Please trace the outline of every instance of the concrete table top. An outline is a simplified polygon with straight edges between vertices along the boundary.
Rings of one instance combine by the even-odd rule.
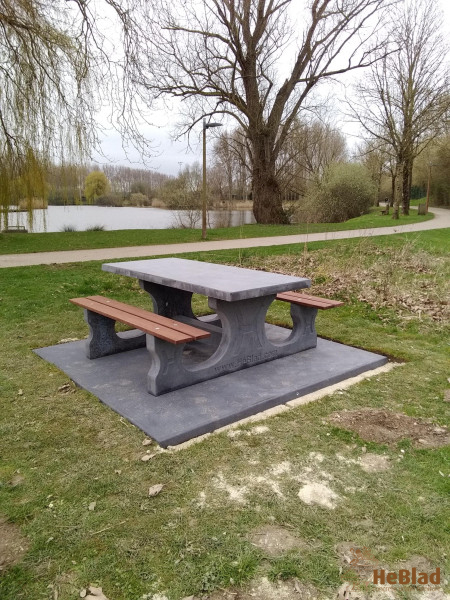
[[[102,264],[103,270],[174,288],[204,295],[209,297],[227,301],[234,301],[266,296],[280,292],[310,287],[311,282],[308,278],[295,277],[225,265],[175,258],[164,258],[145,260]]]

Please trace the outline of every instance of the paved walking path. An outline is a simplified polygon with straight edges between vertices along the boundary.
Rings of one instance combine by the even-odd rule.
[[[134,258],[164,255],[174,255],[189,252],[197,252],[214,250],[295,244],[316,241],[324,241],[342,239],[407,233],[433,229],[450,228],[450,210],[433,208],[434,219],[415,224],[401,225],[401,218],[398,225],[379,228],[280,236],[186,243],[162,245],[153,245],[83,250],[76,250],[4,255],[0,255],[0,268],[47,264],[108,260],[123,258]]]

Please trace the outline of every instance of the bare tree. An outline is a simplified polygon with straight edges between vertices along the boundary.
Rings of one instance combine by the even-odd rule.
[[[233,197],[245,199],[247,195],[248,179],[251,170],[250,159],[250,154],[245,133],[241,128],[238,128],[230,134],[226,133],[221,134],[214,145],[214,166],[216,174],[215,178],[222,191],[221,196],[222,201],[227,201],[230,205]]]
[[[245,132],[251,151],[252,186],[255,218],[259,223],[286,222],[287,218],[282,206],[282,192],[276,173],[278,156],[295,122],[295,118],[315,87],[322,81],[354,69],[370,65],[373,59],[373,49],[365,45],[369,38],[375,39],[387,7],[397,0],[310,0],[307,8],[295,10],[291,0],[206,0],[201,3],[195,0],[168,3],[164,0],[155,0],[146,25],[147,33],[139,62],[141,83],[153,97],[176,97],[181,99],[185,113],[184,132],[191,130],[203,117],[217,113],[231,115]],[[374,46],[381,52],[382,44],[375,41]],[[286,73],[286,58],[290,56],[290,66]],[[297,33],[304,22],[304,33]]]
[[[379,141],[375,139],[368,139],[361,144],[355,153],[355,157],[361,161],[370,174],[373,181],[376,186],[377,190],[375,205],[378,206],[380,201],[383,175],[391,174],[390,169],[392,155],[386,145],[387,144],[381,145]],[[389,198],[389,205],[392,199]]]
[[[450,107],[449,73],[447,52],[448,47],[441,32],[442,14],[431,0],[416,0],[404,5],[395,16],[389,38],[398,51],[387,55],[381,60],[373,64],[369,77],[357,86],[357,99],[353,97],[350,104],[352,115],[372,137],[381,143],[389,145],[396,161],[395,171],[394,218],[399,217],[399,206],[403,203],[403,212],[408,215],[413,161],[424,150],[431,141],[445,129]]]
[[[346,140],[342,133],[323,120],[313,119],[309,121],[297,119],[280,153],[277,166],[277,173],[279,180],[283,182],[285,189],[294,191],[303,196],[309,183],[313,180],[319,180],[329,166],[333,163],[346,161],[347,155]]]
[[[426,190],[429,197],[429,202],[435,205],[439,205],[450,206],[450,134],[446,133],[433,141],[414,163],[414,172],[413,183],[424,190]]]

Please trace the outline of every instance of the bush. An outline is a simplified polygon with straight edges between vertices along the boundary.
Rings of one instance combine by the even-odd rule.
[[[134,193],[130,193],[127,199],[126,204],[127,206],[148,207],[152,204],[151,200],[145,195],[141,193],[138,192]]]
[[[86,228],[86,231],[96,232],[101,231],[105,231],[105,226],[101,225],[93,225]]]
[[[120,207],[124,206],[124,200],[122,195],[118,194],[110,193],[111,194],[106,194],[99,197],[94,201],[94,205],[105,207]]]
[[[73,205],[78,204],[80,200],[79,193],[75,190],[65,188],[59,189],[54,189],[49,192],[47,200],[48,200],[48,205],[57,206]]]
[[[47,200],[43,198],[33,198],[29,199],[23,199],[19,200],[18,206],[20,210],[41,209],[46,209],[48,206]]]
[[[110,187],[109,182],[104,172],[100,171],[93,171],[88,174],[85,180],[85,184],[84,193],[88,201],[91,202],[95,201],[98,198],[108,193]]]
[[[368,212],[376,196],[376,188],[366,168],[362,165],[351,163],[337,163],[329,167],[320,181],[311,185],[307,193],[307,206],[312,220],[318,222],[342,222]]]

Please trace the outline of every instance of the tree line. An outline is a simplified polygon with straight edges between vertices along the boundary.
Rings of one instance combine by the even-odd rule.
[[[19,199],[41,196],[48,183],[47,178],[56,163],[70,172],[72,164],[83,164],[98,141],[97,110],[108,99],[115,122],[127,143],[133,142],[144,154],[151,154],[151,143],[142,137],[142,122],[161,100],[180,100],[181,112],[177,133],[189,135],[205,120],[229,119],[236,124],[229,134],[218,139],[215,152],[216,163],[225,165],[215,184],[223,198],[244,195],[252,201],[254,215],[258,223],[287,223],[292,215],[290,202],[299,197],[325,198],[320,187],[334,179],[329,164],[342,161],[345,151],[341,135],[321,119],[327,106],[319,92],[323,85],[350,73],[359,74],[356,85],[347,85],[347,116],[359,124],[366,136],[359,158],[382,178],[391,173],[394,217],[408,212],[414,167],[427,155],[426,180],[438,176],[437,160],[444,160],[450,103],[447,43],[442,32],[442,16],[433,0],[304,0],[204,0],[201,12],[194,0],[179,2],[124,0],[0,0],[0,204],[5,210]],[[113,187],[123,193],[129,182],[112,169],[107,177]],[[134,189],[149,190],[155,185],[142,175],[142,182],[133,181]],[[439,198],[445,197],[445,185],[439,186]]]

